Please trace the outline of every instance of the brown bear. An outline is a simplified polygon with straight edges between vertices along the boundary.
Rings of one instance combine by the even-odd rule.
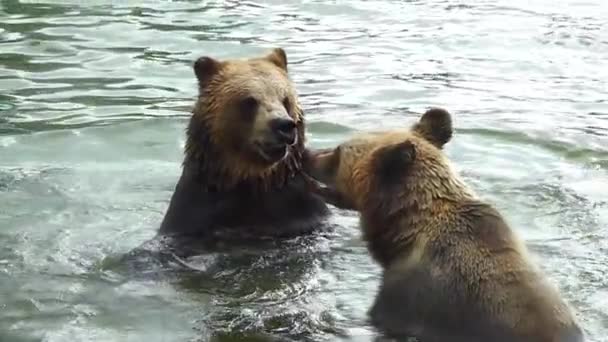
[[[266,56],[245,59],[219,60],[209,57],[201,57],[194,64],[193,69],[198,81],[199,93],[187,130],[187,139],[182,173],[160,228],[160,234],[202,239],[220,236],[228,238],[289,237],[313,231],[330,212],[321,197],[310,192],[301,174],[301,162],[305,149],[305,128],[304,115],[294,86],[288,75],[286,54],[282,48],[275,48]]]
[[[442,109],[434,108],[427,111],[413,127],[408,129],[363,134],[332,149],[311,153],[305,162],[305,171],[326,186],[311,182],[313,189],[335,206],[360,211],[363,235],[372,256],[383,267],[383,280],[369,315],[373,324],[389,336],[413,336],[424,342],[446,341],[453,342],[577,342],[583,340],[583,334],[570,309],[556,289],[530,260],[525,247],[498,211],[480,199],[455,173],[442,149],[452,136],[451,114]]]

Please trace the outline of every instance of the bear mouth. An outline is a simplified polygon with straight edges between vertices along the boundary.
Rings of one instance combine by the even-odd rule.
[[[258,154],[266,161],[270,163],[274,163],[279,161],[283,159],[287,155],[288,145],[282,144],[257,144]]]

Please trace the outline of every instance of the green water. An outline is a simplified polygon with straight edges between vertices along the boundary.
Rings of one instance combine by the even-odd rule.
[[[371,261],[359,236],[355,213],[334,210],[335,230],[312,241],[293,241],[287,246],[249,251],[239,256],[216,254],[187,260],[201,271],[130,277],[115,260],[155,235],[180,172],[185,127],[197,88],[190,64],[199,56],[240,57],[257,54],[277,45],[285,48],[309,123],[309,144],[314,147],[332,146],[354,131],[409,125],[429,105],[444,106],[454,113],[457,133],[446,150],[467,181],[485,198],[495,203],[530,246],[535,258],[573,306],[591,342],[608,341],[608,4],[600,0],[392,1],[106,1],[0,0],[0,341],[236,341],[243,335],[269,341],[270,336],[313,341],[372,341],[375,334],[365,318],[379,282],[379,268]]]

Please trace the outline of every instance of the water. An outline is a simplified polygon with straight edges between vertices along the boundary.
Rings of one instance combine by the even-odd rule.
[[[372,341],[375,332],[364,320],[379,281],[379,268],[370,259],[360,238],[354,213],[334,210],[335,230],[312,241],[291,241],[286,246],[244,251],[238,257],[219,253],[186,261],[203,270],[137,277],[121,272],[117,258],[154,236],[179,175],[185,128],[197,89],[190,63],[199,56],[240,57],[258,54],[273,46],[284,47],[308,117],[310,146],[329,147],[348,137],[351,131],[409,125],[429,105],[444,106],[454,113],[457,132],[447,151],[470,185],[499,208],[528,243],[538,261],[574,307],[590,341],[608,341],[608,4],[599,0],[381,1],[101,1],[1,0],[0,5],[0,291],[0,341],[237,341],[240,331],[252,338],[258,332],[304,340]]]

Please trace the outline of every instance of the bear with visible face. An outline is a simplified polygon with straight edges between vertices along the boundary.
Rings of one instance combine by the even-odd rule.
[[[383,280],[374,304],[369,312],[372,323],[390,336],[415,336],[422,342],[583,342],[583,335],[569,308],[558,292],[529,260],[526,248],[496,209],[481,200],[454,172],[442,148],[452,137],[451,115],[443,109],[434,108],[427,111],[411,129],[363,134],[333,149],[311,153],[305,163],[305,170],[316,180],[326,184],[310,183],[312,188],[336,206],[360,211],[363,234],[371,254],[383,269]]]
[[[186,236],[190,239],[210,239],[217,236],[240,239],[263,237],[288,237],[314,231],[329,212],[322,198],[310,192],[301,174],[301,161],[305,150],[304,143],[305,126],[304,117],[295,88],[288,76],[286,55],[283,49],[277,48],[266,56],[239,60],[219,60],[209,57],[201,57],[194,64],[194,72],[198,80],[199,94],[188,128],[183,170],[160,229],[160,235]]]

